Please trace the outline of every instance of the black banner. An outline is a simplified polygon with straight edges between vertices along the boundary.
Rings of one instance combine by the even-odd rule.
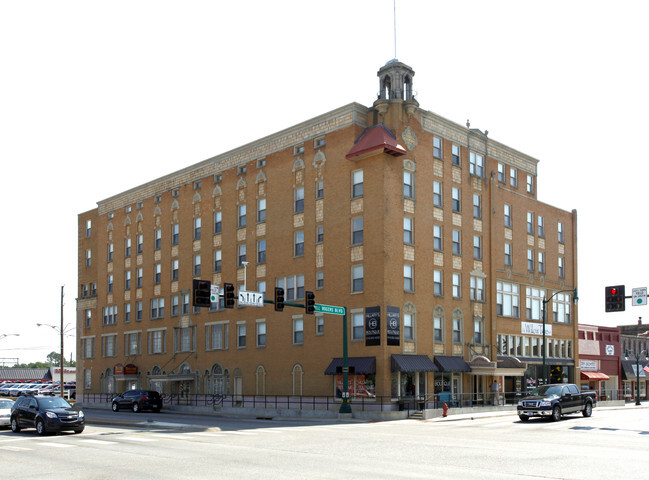
[[[400,346],[400,309],[397,307],[387,306],[387,345],[392,346]]]
[[[380,306],[368,307],[365,310],[365,336],[366,346],[375,346],[380,345]]]

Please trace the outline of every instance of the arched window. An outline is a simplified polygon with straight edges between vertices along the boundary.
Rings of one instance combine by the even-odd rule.
[[[293,396],[302,396],[303,374],[304,374],[302,366],[300,364],[296,364],[293,368],[292,372],[293,382]]]
[[[265,369],[262,365],[258,365],[256,372],[256,395],[266,395],[265,385],[266,373]]]

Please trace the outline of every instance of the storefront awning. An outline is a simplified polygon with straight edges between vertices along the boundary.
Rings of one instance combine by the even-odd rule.
[[[609,380],[610,378],[609,376],[601,372],[589,371],[582,371],[581,374],[581,378],[584,380]]]
[[[361,375],[376,374],[376,357],[348,357],[348,365],[350,368],[350,373]],[[343,362],[343,358],[334,358],[325,371],[325,375],[334,375],[342,373]],[[353,372],[351,371],[353,366]]]
[[[461,357],[453,356],[435,356],[434,361],[439,370],[443,372],[470,372],[471,368],[467,362]]]
[[[636,360],[622,360],[622,364],[623,380],[636,381],[637,379],[637,375],[636,371],[638,371],[640,379],[646,380],[646,373],[643,368],[644,364],[640,364],[639,369],[638,369]]]
[[[507,357],[501,361],[497,362],[496,376],[524,376],[527,369],[527,364],[516,357]]]
[[[393,354],[391,357],[391,372],[410,372],[433,371],[438,371],[437,367],[429,357],[425,355],[409,355]]]

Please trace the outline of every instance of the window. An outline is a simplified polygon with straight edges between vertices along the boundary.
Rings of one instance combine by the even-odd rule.
[[[403,233],[404,243],[411,245],[414,243],[413,238],[413,222],[414,222],[412,218],[404,217],[403,224]]]
[[[154,282],[156,285],[161,283],[161,264],[155,264],[154,267]]]
[[[293,319],[293,345],[299,345],[303,344],[304,332],[303,319]]]
[[[412,265],[404,265],[403,269],[404,281],[404,291],[409,292],[414,292],[413,267]]]
[[[200,190],[202,185],[200,181],[196,181],[198,182],[194,182],[193,187],[194,190]]]
[[[298,146],[294,146],[294,155],[297,155],[304,154],[304,145],[296,145]]]
[[[461,202],[460,189],[454,187],[453,189],[452,187],[452,207],[454,212],[461,212]]]
[[[443,203],[442,202],[442,185],[440,182],[434,181],[433,184],[433,205],[437,207],[442,208]]]
[[[321,148],[325,146],[326,142],[325,137],[319,137],[321,138],[314,139],[314,148]]]
[[[363,196],[363,170],[359,170],[352,172],[352,198],[357,198]]]
[[[564,243],[564,227],[562,222],[558,222],[557,226],[558,232],[558,242],[560,243]]]
[[[351,326],[352,330],[351,341],[358,341],[363,340],[364,336],[364,322],[363,313],[352,313],[352,319]]]
[[[208,330],[207,334],[208,342],[208,350],[224,350],[228,348],[228,323],[220,323],[216,324],[207,325],[206,327]],[[264,346],[265,344],[265,336],[266,334],[264,330]]]
[[[455,255],[461,255],[461,231],[459,230],[453,230],[452,233],[452,253]]]
[[[151,319],[158,319],[164,317],[164,298],[155,298],[151,300]]]
[[[534,181],[533,183],[534,177],[531,175],[527,175],[526,188],[527,193],[533,194],[534,192]]]
[[[527,233],[531,235],[535,234],[534,233],[534,228],[533,213],[529,212],[527,212]]]
[[[112,274],[109,274],[107,278],[107,291],[108,293],[112,293],[113,291],[113,280],[114,278]]]
[[[92,314],[92,310],[86,310],[85,313],[85,328],[91,328]]]
[[[267,240],[263,239],[262,240],[258,240],[257,245],[257,264],[265,264],[266,262],[266,241]]]
[[[479,277],[472,276],[470,280],[471,284],[470,285],[470,292],[471,300],[481,302],[485,301],[484,288],[484,279]]]
[[[220,174],[215,174],[213,177],[213,182],[216,183],[220,183],[222,180],[222,175]]]
[[[497,178],[499,183],[505,183],[505,177],[506,173],[505,172],[505,168],[504,164],[500,163],[498,163],[497,168]]]
[[[178,245],[179,241],[179,224],[173,224],[172,227],[172,245]]]
[[[180,347],[175,351],[184,352],[188,352],[192,351],[192,327],[182,327],[175,330],[177,337],[176,344]]]
[[[126,290],[130,290],[131,286],[131,272],[132,271],[128,270],[126,271],[125,272],[124,285],[124,289]]]
[[[246,327],[245,323],[239,323],[241,324],[237,324],[237,348],[245,348],[246,344]]]
[[[563,257],[558,257],[558,268],[559,278],[565,278],[564,259]]]
[[[534,272],[534,250],[528,248],[527,253],[527,268],[529,272]]]
[[[294,196],[294,213],[299,213],[304,211],[304,190],[303,186],[295,189]]]
[[[544,224],[544,220],[543,216],[538,215],[540,216],[537,216],[537,233],[540,238],[541,238],[545,237]]]
[[[172,308],[171,312],[171,316],[174,317],[178,316],[179,312],[179,296],[174,294],[171,298],[171,308]]]
[[[239,205],[238,210],[238,228],[244,228],[246,225],[246,206],[244,203],[243,205]]]
[[[519,285],[502,282],[497,282],[497,315],[504,316],[519,318]]]
[[[90,238],[91,237],[92,227],[92,222],[91,220],[87,220],[86,223],[86,238]]]
[[[85,263],[86,267],[90,267],[91,265],[91,258],[92,254],[90,249],[88,249],[86,250]]]
[[[114,247],[113,243],[109,243],[108,245],[107,260],[109,263],[113,261],[114,255]]]
[[[142,269],[141,267],[136,269],[136,287],[138,288],[142,288],[143,284],[143,267]]]
[[[276,287],[283,288],[285,292],[285,300],[289,301],[304,298],[304,275],[295,275],[276,279]]]
[[[161,248],[161,244],[162,234],[161,229],[157,229],[156,228],[154,237],[155,243],[154,245],[155,249],[155,250],[159,250]]]
[[[304,231],[296,231],[294,234],[294,255],[295,257],[299,257],[304,255]]]
[[[570,315],[571,295],[563,293],[559,293],[554,296],[553,301],[553,322],[558,323],[562,323],[571,324],[571,319]]]
[[[410,199],[414,198],[414,173],[407,171],[403,171],[403,196]]]
[[[246,244],[240,244],[238,246],[237,267],[241,267],[245,266],[243,262],[246,262]]]
[[[256,346],[259,347],[265,347],[266,345],[266,322],[264,321],[258,321],[256,325],[257,332],[256,333],[256,342],[257,342]]]
[[[435,316],[433,317],[434,323],[434,341],[435,343],[439,343],[443,342],[443,318],[439,316]]]
[[[453,273],[452,278],[452,292],[453,298],[457,299],[461,298],[461,275],[457,273]]]
[[[130,258],[131,256],[131,246],[132,242],[130,237],[125,239],[125,258]]]
[[[318,181],[316,184],[316,199],[320,199],[324,198],[324,182],[322,181]]]
[[[442,271],[440,270],[434,270],[433,275],[434,273],[434,295],[437,296],[442,296],[443,294],[443,282]]]
[[[84,357],[82,358],[93,358],[94,356],[94,338],[84,338],[82,339],[84,346]]]
[[[196,277],[200,277],[201,275],[201,256],[202,255],[198,254],[193,256],[193,276]]]
[[[364,270],[363,265],[352,265],[352,292],[359,292],[363,291],[364,274]]]
[[[363,217],[359,217],[352,219],[352,245],[359,245],[363,244]]]
[[[103,344],[103,357],[114,357],[117,355],[116,348],[116,339],[117,335],[108,335],[103,337],[102,336]]]
[[[474,255],[474,259],[478,260],[482,260],[482,256],[481,237],[478,235],[474,235],[473,239]]]
[[[514,168],[510,168],[510,186],[514,188],[517,188],[517,170]]]
[[[482,215],[481,196],[478,194],[474,194],[473,197],[473,214],[474,218],[476,218],[480,219]]]
[[[512,228],[512,227],[511,206],[506,204],[504,206],[504,226],[508,228]]]
[[[138,234],[137,237],[137,244],[136,248],[137,250],[137,254],[142,254],[143,252],[143,243],[144,243],[142,234]]]
[[[474,152],[470,152],[469,167],[470,174],[483,178],[484,176],[484,160],[483,156]]]
[[[433,137],[433,157],[439,159],[443,158],[442,157],[442,143],[441,139],[437,137]]]
[[[218,273],[221,272],[222,264],[222,252],[220,249],[214,251],[214,273]]]
[[[320,225],[316,227],[316,243],[318,244],[323,243],[324,237],[324,227],[321,225]]]
[[[460,166],[460,147],[456,145],[452,145],[452,164],[458,166]]]
[[[178,259],[174,259],[173,261],[172,259],[171,277],[172,281],[178,281],[179,277],[179,261]]]
[[[141,321],[143,317],[143,305],[142,301],[136,301],[136,321]]]
[[[474,344],[482,344],[483,334],[483,321],[481,317],[474,317],[474,339],[473,337]]]
[[[511,267],[512,265],[512,245],[509,243],[505,243],[504,246],[504,253],[505,265]]]
[[[241,166],[237,167],[237,175],[243,175],[247,172],[247,168],[244,164],[244,166]]]
[[[323,335],[324,333],[324,316],[320,314],[320,315],[316,314],[315,318],[316,324],[316,335]]]
[[[110,325],[117,325],[117,317],[118,311],[117,306],[108,306],[103,308],[103,326]]]
[[[219,211],[214,213],[214,235],[222,233],[222,213],[223,212]]]
[[[462,343],[462,339],[461,320],[456,318],[454,318],[452,322],[453,327],[452,336],[453,343],[457,344],[461,344]]]
[[[256,163],[257,167],[257,168],[261,168],[265,166],[266,166],[266,159],[264,158],[260,159],[258,159]]]
[[[443,250],[442,227],[434,224],[433,229],[433,244],[434,250],[438,251],[442,251]]]
[[[543,274],[545,274],[545,256],[544,252],[538,252],[538,273]]]
[[[528,320],[542,320],[542,303],[545,296],[545,290],[540,289],[531,287],[526,287],[526,316]]]
[[[403,313],[403,337],[404,341],[414,341],[414,322],[413,315],[409,313]]]
[[[198,218],[194,218],[194,222],[193,239],[197,240],[201,238],[201,229],[202,221],[201,217],[196,217]]]
[[[150,351],[151,354],[160,354],[165,352],[164,346],[165,332],[164,330],[155,330],[153,331],[149,331]]]
[[[323,289],[324,287],[324,272],[322,271],[317,271],[316,274],[316,289]]]
[[[140,336],[139,332],[129,332],[124,334],[125,338],[125,350],[127,353],[127,355],[140,355]]]
[[[258,200],[257,205],[257,222],[260,223],[264,223],[266,220],[266,198],[262,198]]]

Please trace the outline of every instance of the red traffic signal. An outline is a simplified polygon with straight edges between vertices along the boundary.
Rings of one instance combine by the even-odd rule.
[[[625,311],[625,285],[619,285],[617,286],[609,286],[605,287],[605,312],[614,312]]]

